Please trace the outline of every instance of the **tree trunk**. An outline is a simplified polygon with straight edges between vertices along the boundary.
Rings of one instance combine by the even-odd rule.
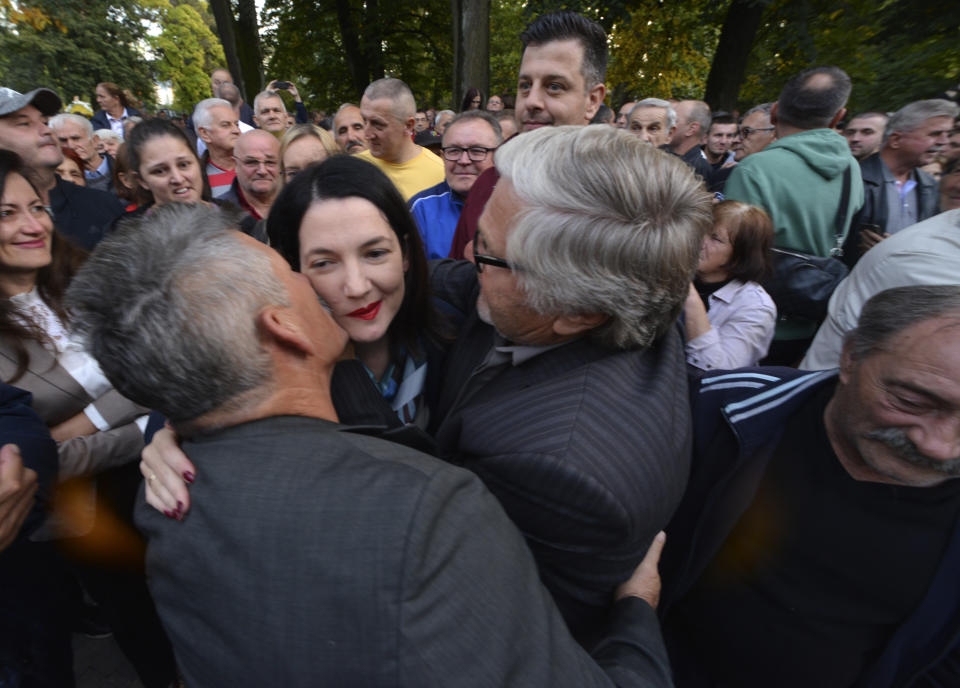
[[[454,62],[453,87],[454,108],[458,107],[470,87],[479,88],[486,95],[489,90],[489,30],[490,0],[451,0],[451,11],[453,23],[453,39]]]
[[[236,26],[237,49],[244,80],[251,100],[263,88],[262,57],[259,36],[259,28],[256,9],[255,0],[237,0],[237,6],[238,12]]]
[[[223,49],[227,64],[227,68],[235,80],[235,83],[244,99],[249,102],[252,94],[247,94],[240,62],[237,52],[235,33],[235,21],[230,0],[209,0],[209,6],[214,16],[218,35]]]
[[[366,55],[361,47],[357,28],[352,11],[349,0],[336,0],[336,9],[342,44],[358,105],[362,94],[369,82],[369,66],[366,59]]]
[[[730,6],[725,19],[706,85],[705,99],[712,109],[732,111],[736,109],[739,90],[744,78],[749,56],[765,10],[772,0],[733,0]]]

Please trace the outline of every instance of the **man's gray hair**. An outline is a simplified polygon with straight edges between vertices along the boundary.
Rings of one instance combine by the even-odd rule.
[[[960,112],[960,108],[957,104],[945,99],[931,99],[911,102],[894,113],[889,117],[883,136],[883,145],[887,142],[891,134],[895,132],[912,132],[923,126],[928,119],[936,117],[948,117],[955,120]],[[950,131],[954,127],[951,122]]]
[[[628,118],[628,122],[632,114],[640,108],[661,108],[666,110],[667,130],[676,126],[677,118],[676,112],[672,105],[669,101],[657,98],[647,98],[638,101],[630,111]]]
[[[696,122],[700,124],[700,134],[705,135],[708,131],[710,127],[712,118],[712,114],[709,106],[706,102],[698,100],[691,100],[692,105],[690,110],[688,122]]]
[[[395,117],[404,122],[415,115],[416,109],[416,103],[412,92],[407,84],[399,79],[391,78],[382,78],[369,83],[363,94],[363,98],[370,100],[385,99],[392,101],[392,110]]]
[[[260,110],[259,106],[262,101],[268,98],[275,98],[280,101],[282,109],[286,112],[286,107],[282,97],[280,96],[279,92],[271,90],[266,90],[256,94],[254,101],[254,114],[259,114]]]
[[[443,136],[445,137],[452,126],[460,122],[471,120],[480,120],[486,123],[492,130],[495,135],[496,145],[498,146],[503,142],[502,130],[498,120],[489,112],[482,110],[468,110],[457,115],[448,123]]]
[[[213,115],[211,111],[214,107],[225,107],[232,112],[233,108],[228,100],[220,98],[208,98],[197,103],[192,117],[194,125],[197,129],[202,128],[209,129],[213,123]]]
[[[256,317],[268,305],[289,305],[288,291],[275,275],[268,255],[243,245],[235,216],[216,207],[171,203],[156,208],[142,218],[122,223],[120,228],[103,240],[75,277],[66,296],[76,330],[86,339],[88,352],[97,360],[106,376],[120,393],[167,416],[173,423],[186,423],[214,410],[234,409],[268,392],[273,368],[268,354],[260,347]]]
[[[440,110],[436,115],[433,124],[435,127],[439,123],[442,116],[447,114],[452,117],[456,115],[455,111],[449,110]]]
[[[242,100],[239,88],[234,83],[226,82],[219,86],[219,96],[230,104],[231,107],[237,107],[241,104]]]
[[[69,113],[61,113],[50,118],[48,122],[48,126],[55,131],[59,131],[66,122],[71,122],[79,126],[84,131],[88,138],[94,137],[94,130],[90,120],[80,115]]]
[[[781,92],[778,99],[777,115],[778,121],[788,126],[803,130],[829,127],[834,118],[846,104],[852,87],[850,78],[844,70],[833,66],[821,66],[805,70],[788,81]]]
[[[877,293],[866,302],[861,312],[856,328],[846,334],[845,341],[849,353],[854,360],[861,360],[885,348],[896,335],[925,320],[947,316],[960,320],[960,285],[913,285],[893,288]]]
[[[111,129],[99,129],[93,132],[101,141],[113,140],[120,144],[124,141],[123,137],[115,132]]]
[[[546,315],[607,314],[611,321],[594,332],[604,345],[622,349],[648,345],[667,331],[679,316],[698,262],[702,239],[712,222],[711,199],[691,169],[678,158],[656,150],[628,132],[611,127],[547,127],[515,137],[499,148],[494,160],[499,174],[510,181],[523,205],[509,233],[506,248],[507,260],[515,265],[515,274],[531,308]]]
[[[769,119],[773,104],[772,102],[768,102],[753,107],[747,110],[740,118],[740,123],[747,117],[755,113],[760,112],[766,115],[768,120]]]

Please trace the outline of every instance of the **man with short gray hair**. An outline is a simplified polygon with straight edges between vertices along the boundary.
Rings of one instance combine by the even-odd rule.
[[[574,642],[543,585],[522,537],[475,475],[408,448],[339,425],[329,383],[348,338],[318,299],[305,275],[293,272],[277,252],[234,230],[232,220],[217,208],[169,203],[109,236],[71,283],[68,299],[76,326],[105,373],[123,393],[165,414],[180,435],[198,473],[191,490],[192,508],[181,522],[138,504],[136,522],[148,539],[146,563],[152,595],[174,648],[180,670],[188,685],[489,686],[604,686],[612,684],[664,688],[672,683],[653,608],[660,589],[655,567],[663,536],[615,596],[605,600],[611,625],[590,656]]]
[[[865,204],[854,220],[844,248],[844,259],[851,266],[867,251],[885,238],[905,228],[930,217],[938,212],[939,193],[937,180],[919,168],[932,162],[946,146],[960,107],[950,101],[938,99],[911,102],[893,114],[887,123],[879,153],[861,161],[860,167],[865,193]]]
[[[881,292],[866,303],[855,330],[846,337],[839,369],[808,373],[780,367],[719,372],[700,379],[692,394],[696,446],[690,487],[667,532],[680,547],[665,550],[662,615],[677,688],[728,686],[747,688],[827,686],[960,686],[957,582],[960,576],[960,366],[956,343],[960,325],[960,285],[902,287]]]
[[[676,130],[677,114],[670,102],[659,98],[645,98],[634,105],[628,117],[627,130],[632,134],[638,136],[647,143],[657,148],[668,145]]]
[[[211,98],[201,101],[196,105],[192,118],[198,137],[198,151],[202,146],[201,161],[205,166],[213,197],[220,198],[228,193],[236,175],[236,162],[234,156],[234,146],[241,133],[236,112],[227,100],[219,98]],[[232,83],[223,85],[231,87]]]
[[[709,185],[712,173],[712,168],[701,147],[710,128],[711,122],[711,111],[708,104],[699,100],[682,100],[674,107],[677,119],[676,126],[668,146],[669,152],[680,157]]]
[[[440,455],[479,474],[526,537],[542,576],[575,636],[588,645],[602,626],[605,605],[617,581],[636,564],[656,532],[668,520],[686,485],[690,437],[683,350],[675,324],[697,263],[702,237],[711,222],[710,198],[687,165],[614,127],[546,127],[514,137],[499,148],[494,159],[500,178],[480,218],[470,263],[439,262],[432,277],[439,298],[467,317],[442,371],[446,386],[432,415]]]
[[[413,142],[416,107],[412,92],[404,82],[398,79],[384,78],[372,82],[366,89],[361,100],[360,108],[365,124],[364,133],[369,149],[358,154],[361,158],[370,162],[382,170],[398,189],[406,200],[427,187],[433,186],[443,181],[444,173],[443,162],[437,155]]]
[[[113,169],[113,160],[111,156],[98,152],[99,141],[89,120],[82,116],[74,114],[59,114],[50,118],[49,123],[61,146],[73,150],[83,161],[83,172],[87,187],[104,191],[113,191],[112,173]]]

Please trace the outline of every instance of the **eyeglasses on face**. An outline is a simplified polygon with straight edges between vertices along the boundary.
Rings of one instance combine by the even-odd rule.
[[[451,146],[441,148],[443,156],[446,160],[453,161],[459,160],[464,152],[467,152],[469,159],[473,162],[481,162],[485,160],[490,152],[494,151],[497,149],[477,146],[466,148]]]
[[[771,131],[775,130],[775,127],[771,126],[769,127],[758,128],[744,127],[740,127],[740,132],[741,138],[746,139],[751,135],[756,132],[767,131]]]
[[[478,274],[484,271],[483,265],[488,265],[505,269],[512,270],[511,266],[505,259],[487,255],[474,253],[473,257],[475,266]]]
[[[275,160],[262,160],[254,158],[244,158],[242,159],[234,157],[238,162],[245,167],[251,169],[258,169],[261,165],[268,169],[275,169],[279,166],[279,162]]]

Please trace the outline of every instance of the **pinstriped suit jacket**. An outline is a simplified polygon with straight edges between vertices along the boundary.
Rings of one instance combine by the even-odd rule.
[[[433,280],[438,296],[463,309],[472,308],[447,360],[444,394],[435,415],[443,419],[436,432],[441,457],[475,471],[497,498],[524,536],[537,562],[543,580],[575,635],[588,645],[597,636],[616,585],[628,578],[658,531],[666,526],[683,494],[690,466],[691,427],[683,349],[675,328],[646,350],[610,351],[584,338],[538,355],[518,366],[507,366],[463,401],[455,398],[492,344],[492,328],[478,320],[475,310],[477,287],[471,268],[447,261],[434,266]]]

